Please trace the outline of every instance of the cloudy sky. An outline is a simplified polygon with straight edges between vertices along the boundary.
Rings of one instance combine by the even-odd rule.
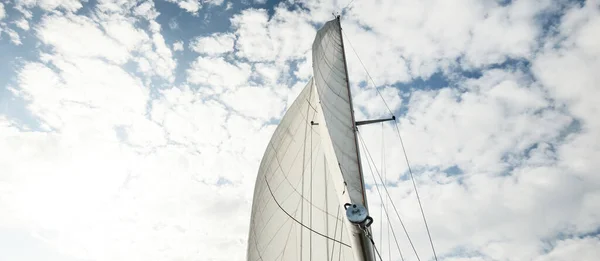
[[[439,258],[450,260],[600,260],[600,94],[600,5],[598,1],[534,0],[507,1],[481,0],[381,0],[297,1],[235,0],[2,0],[0,8],[0,261],[47,261],[216,260],[244,260],[253,188],[261,156],[280,118],[312,74],[310,48],[317,29],[335,13],[342,11],[350,78],[358,120],[390,116],[350,46],[354,48],[397,117]],[[390,124],[361,127],[361,134],[380,170],[385,169],[386,183],[422,259],[433,258],[395,130]],[[372,214],[378,221],[380,203],[369,173],[365,167]],[[404,237],[399,240],[406,260],[417,260]],[[384,237],[383,254],[390,252]],[[399,259],[396,249],[392,248],[392,258]]]

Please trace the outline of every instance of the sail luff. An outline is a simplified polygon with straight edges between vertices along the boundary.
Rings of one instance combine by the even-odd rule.
[[[335,158],[341,169],[344,180],[347,184],[347,192],[352,201],[346,203],[365,205],[364,186],[360,171],[359,158],[357,152],[358,148],[356,140],[355,126],[351,104],[351,97],[349,93],[347,69],[341,45],[342,41],[339,21],[335,19],[324,24],[322,28],[318,31],[312,48],[313,62],[314,82],[318,92],[324,118],[329,128],[325,130],[331,138]]]
[[[366,207],[367,203],[364,189],[365,189],[358,145],[358,140],[350,90],[349,79],[341,29],[340,16],[333,20],[326,23],[318,32],[313,45],[313,68],[315,75],[315,84],[319,94],[319,102],[323,112],[321,116],[323,121],[322,132],[329,133],[331,138],[324,141],[325,154],[329,156],[333,161],[329,161],[333,178],[339,172],[344,185],[336,184],[340,204],[358,204]],[[374,260],[374,252],[370,240],[362,229],[370,230],[353,223],[345,217],[355,259],[362,261]],[[331,166],[337,163],[339,167]],[[340,132],[345,135],[339,136]],[[326,72],[327,77],[323,77]]]
[[[356,150],[358,170],[358,173],[360,177],[361,186],[364,188],[364,178],[362,169],[360,153],[358,145],[358,139],[356,131],[357,127],[355,118],[351,92],[349,81],[349,77],[347,65],[347,61],[345,53],[345,50],[341,25],[341,17],[338,15],[336,19],[338,23],[339,33],[341,41],[342,56],[344,63],[344,68],[346,76],[346,85],[348,94],[348,98],[350,107],[350,111],[352,122],[352,126],[354,135],[354,139]],[[368,205],[366,195],[364,189],[362,191],[363,200],[363,204],[368,210]]]
[[[357,129],[352,98],[346,57],[341,24],[341,15],[336,17],[338,24],[339,33],[341,41],[340,42],[342,50],[342,56],[344,63],[344,68],[346,76],[346,86],[348,94],[348,97],[352,122],[352,128],[353,132],[357,158],[358,171],[361,187],[363,188],[362,192],[363,198],[363,205],[368,211],[368,204],[365,190],[364,179],[358,142]],[[373,247],[369,239],[363,230],[364,229],[368,230],[371,234],[371,228],[362,228],[355,224],[351,224],[353,232],[356,233],[352,240],[360,244],[360,251],[355,251],[355,255],[360,255],[365,261],[372,260],[376,260],[375,254],[373,250]],[[356,244],[354,247],[358,247]]]

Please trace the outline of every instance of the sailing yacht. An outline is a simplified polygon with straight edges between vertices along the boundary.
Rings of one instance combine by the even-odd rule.
[[[354,260],[358,261],[377,260],[370,225],[374,221],[369,215],[357,139],[357,125],[381,121],[355,122],[339,15],[325,24],[317,33],[312,46],[313,76],[287,111],[273,135],[263,156],[255,185],[247,252],[247,261],[296,260]]]

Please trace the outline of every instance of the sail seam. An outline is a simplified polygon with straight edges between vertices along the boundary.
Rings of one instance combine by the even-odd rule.
[[[339,217],[339,211],[340,209],[338,205],[338,208],[336,216],[336,222],[334,230],[334,238],[336,237],[337,233],[338,220],[337,217]],[[335,244],[332,245],[331,261],[333,261],[334,254],[335,248]]]
[[[317,206],[314,205],[314,204],[304,197],[302,195],[292,184],[286,175],[283,175],[284,179],[288,182],[288,184],[292,186],[292,188],[297,194],[301,196],[301,198],[313,207],[333,217],[334,216],[330,213]],[[283,171],[283,169],[281,165],[281,163],[276,154],[274,157],[280,169]],[[301,152],[296,153],[299,155],[300,153]]]
[[[347,247],[351,248],[351,246],[347,244],[336,239],[332,238],[317,231],[316,231],[309,227],[305,225],[289,214],[279,203],[276,199],[273,193],[267,180],[265,179],[266,184],[268,189],[272,196],[274,201],[281,210],[293,220],[300,225],[305,228],[312,232],[325,238],[334,241],[343,245]]]

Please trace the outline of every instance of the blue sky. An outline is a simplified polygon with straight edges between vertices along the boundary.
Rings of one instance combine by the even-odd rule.
[[[522,0],[518,1],[414,1],[408,0],[352,1],[278,1],[176,0],[104,0],[81,2],[74,0],[9,0],[0,5],[0,141],[0,260],[150,260],[196,260],[199,254],[211,260],[244,260],[252,194],[257,170],[265,148],[280,118],[312,75],[310,48],[317,28],[347,5],[342,22],[350,77],[357,119],[372,119],[390,115],[350,46],[356,50],[386,102],[395,113],[415,174],[439,256],[447,260],[593,260],[599,259],[600,182],[597,173],[600,148],[598,111],[600,56],[600,6],[597,1]],[[384,156],[378,148],[385,147],[387,183],[422,257],[432,257],[400,149],[393,126],[377,124],[360,128],[377,165]],[[368,173],[369,201],[376,214],[381,206]],[[416,260],[405,241],[406,260]]]

